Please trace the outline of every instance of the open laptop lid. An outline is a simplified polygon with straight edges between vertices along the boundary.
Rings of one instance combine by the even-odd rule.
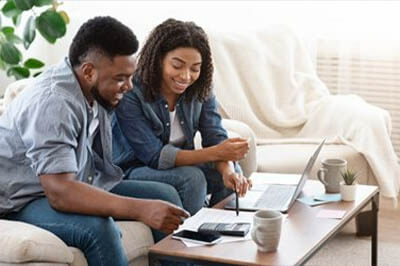
[[[293,204],[302,191],[305,184],[311,173],[312,167],[313,167],[318,156],[326,140],[327,139],[323,139],[314,153],[310,158],[304,170],[300,180],[292,197],[288,205],[286,210],[282,211],[287,212]]]
[[[310,176],[311,170],[321,150],[324,143],[325,143],[325,138],[320,144],[308,161],[306,167],[305,167],[301,176],[296,184],[287,185],[293,188],[291,197],[287,201],[280,209],[275,209],[283,213],[287,213],[297,198],[300,194],[309,176]],[[252,192],[253,191],[249,191],[246,197],[250,196],[250,200],[246,202],[240,201],[241,203],[238,209],[245,211],[255,211],[261,208],[254,206],[255,195],[251,196]],[[223,208],[230,209],[235,209],[236,205],[235,200],[233,199],[227,203]],[[257,198],[259,197],[260,193],[255,193]]]

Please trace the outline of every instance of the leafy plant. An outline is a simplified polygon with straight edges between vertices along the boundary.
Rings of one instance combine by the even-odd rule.
[[[66,12],[57,10],[61,3],[56,0],[0,0],[0,3],[5,2],[1,9],[0,18],[0,69],[6,71],[7,76],[12,76],[16,79],[21,79],[31,77],[31,71],[36,71],[33,76],[40,74],[40,69],[44,66],[43,62],[35,58],[29,58],[23,61],[23,56],[19,47],[22,46],[27,51],[36,37],[36,30],[50,43],[54,44],[56,40],[64,36],[66,32],[66,24],[70,23]],[[15,30],[20,26],[21,20],[21,16],[30,13],[30,15],[25,24],[22,33],[22,38]],[[12,22],[12,26],[3,26],[4,18],[9,18]]]
[[[341,173],[343,179],[346,185],[353,185],[356,180],[357,176],[357,173],[352,171],[348,169],[345,172]]]

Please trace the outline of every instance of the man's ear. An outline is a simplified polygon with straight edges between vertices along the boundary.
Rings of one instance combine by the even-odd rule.
[[[81,65],[81,69],[84,78],[88,84],[94,84],[97,82],[97,78],[98,74],[96,69],[94,65],[93,64],[89,62],[86,62]]]

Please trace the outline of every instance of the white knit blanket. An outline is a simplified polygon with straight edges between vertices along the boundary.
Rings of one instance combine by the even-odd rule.
[[[328,143],[341,143],[349,145],[364,155],[375,175],[379,184],[382,195],[394,198],[399,193],[400,173],[400,167],[390,139],[391,121],[388,112],[367,103],[359,97],[354,95],[331,95],[316,73],[310,55],[303,44],[292,31],[284,26],[274,25],[259,32],[235,33],[230,34],[208,31],[213,55],[215,70],[214,83],[215,91],[221,105],[221,110],[227,118],[235,119],[245,122],[254,130],[259,143],[287,141],[312,142],[318,143],[322,138],[327,138]]]

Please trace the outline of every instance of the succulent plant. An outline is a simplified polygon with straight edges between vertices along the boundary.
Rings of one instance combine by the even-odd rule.
[[[341,173],[343,179],[346,185],[353,185],[357,178],[357,173],[352,171],[353,170],[347,169],[345,172]]]

